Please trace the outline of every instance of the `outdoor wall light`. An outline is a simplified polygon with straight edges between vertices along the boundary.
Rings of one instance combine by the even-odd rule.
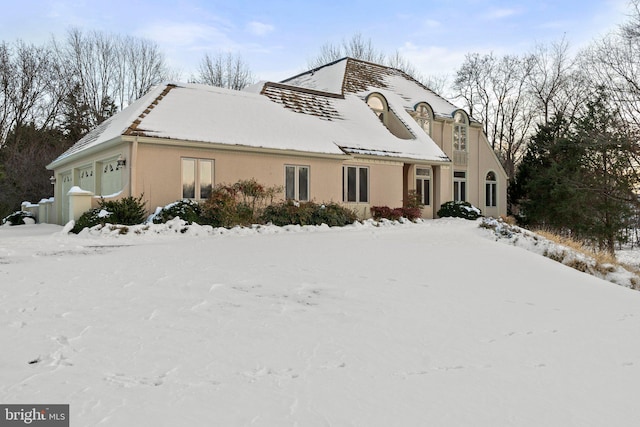
[[[49,179],[50,183],[53,185],[55,185],[56,181],[56,177],[55,176],[51,176]]]
[[[120,169],[120,167],[125,167],[126,165],[126,160],[121,154],[117,160],[117,165]]]

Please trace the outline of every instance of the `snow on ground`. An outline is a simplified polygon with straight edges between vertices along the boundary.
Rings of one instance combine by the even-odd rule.
[[[626,426],[640,423],[640,408],[634,401],[640,382],[640,293],[581,273],[529,251],[494,241],[476,222],[446,219],[405,225],[376,227],[371,223],[339,229],[324,227],[264,227],[221,232],[203,227],[156,226],[123,235],[86,232],[78,236],[61,233],[62,227],[39,225],[0,228],[0,403],[70,403],[71,426],[251,426],[542,426]]]
[[[514,225],[510,225],[494,218],[482,218],[481,223],[482,227],[493,230],[493,235],[495,239],[527,250],[545,256],[563,264],[610,282],[636,290],[640,288],[640,278],[633,270],[640,270],[640,250],[621,250],[616,253],[616,264],[602,264],[597,262],[593,255],[576,251],[564,245],[557,243],[529,230]]]

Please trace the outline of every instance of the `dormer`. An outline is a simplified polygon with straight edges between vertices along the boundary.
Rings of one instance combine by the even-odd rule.
[[[386,98],[381,94],[376,92],[368,95],[366,99],[367,105],[393,135],[401,139],[415,139],[414,135],[408,130],[406,126],[390,108]]]
[[[433,118],[433,111],[431,107],[425,102],[421,102],[415,105],[415,111],[413,112],[413,116],[416,121],[424,131],[427,135],[431,136],[431,129]]]

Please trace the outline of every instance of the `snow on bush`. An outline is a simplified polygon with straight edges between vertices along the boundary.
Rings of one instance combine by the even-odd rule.
[[[481,216],[481,210],[467,202],[463,201],[450,201],[441,205],[441,207],[436,214],[440,217],[457,217],[466,219],[470,220],[474,220]]]
[[[496,241],[502,241],[544,256],[548,258],[580,271],[622,286],[634,289],[640,289],[640,277],[616,262],[602,262],[596,258],[596,254],[590,254],[585,251],[580,251],[565,245],[560,244],[533,232],[508,223],[503,218],[481,218],[480,227],[491,231]]]

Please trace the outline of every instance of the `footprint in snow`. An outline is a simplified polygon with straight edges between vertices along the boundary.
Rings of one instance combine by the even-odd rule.
[[[131,377],[123,374],[117,373],[115,374],[111,374],[103,378],[108,382],[118,385],[125,388],[129,388],[137,386],[150,386],[154,387],[159,386],[163,384],[163,376],[155,378],[143,377]]]

